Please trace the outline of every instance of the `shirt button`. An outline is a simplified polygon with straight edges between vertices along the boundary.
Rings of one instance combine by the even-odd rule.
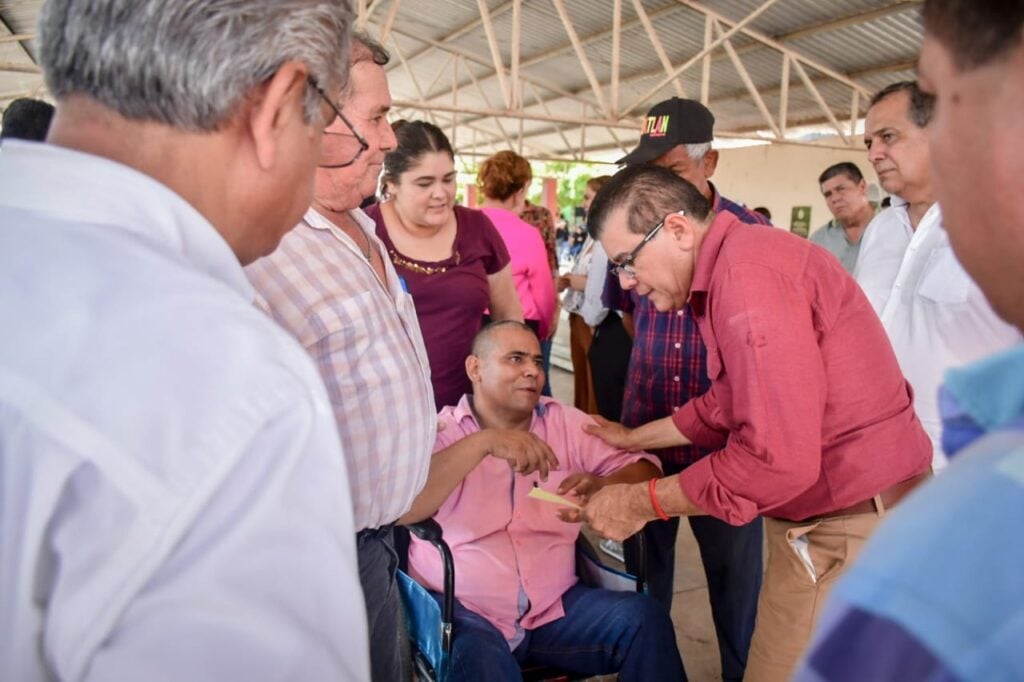
[[[680,408],[680,406],[677,406],[673,407],[673,412],[677,412]]]
[[[674,348],[679,349],[681,348],[681,343],[678,343],[678,342],[674,344]]]
[[[676,376],[672,378],[674,382],[678,382],[680,381],[680,377],[679,376]]]
[[[681,310],[677,311],[677,316],[681,316],[685,313]]]

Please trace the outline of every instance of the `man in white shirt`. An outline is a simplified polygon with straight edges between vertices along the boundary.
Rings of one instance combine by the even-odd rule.
[[[325,132],[323,156],[316,172],[312,205],[296,228],[284,237],[276,252],[247,266],[246,275],[261,296],[269,313],[300,342],[313,358],[326,385],[345,454],[354,509],[361,582],[366,603],[370,638],[372,680],[380,682],[402,679],[400,651],[406,635],[400,627],[399,602],[395,576],[397,560],[392,531],[393,523],[421,521],[425,514],[407,514],[426,480],[435,438],[436,417],[428,361],[412,299],[406,291],[375,232],[374,222],[358,208],[364,197],[374,194],[385,153],[395,148],[396,140],[387,118],[391,103],[384,66],[390,59],[385,49],[366,35],[354,35],[343,107]],[[367,145],[352,159],[350,140],[358,133]]]
[[[47,144],[6,141],[0,156],[0,319],[6,320],[0,346],[0,680],[368,680],[366,620],[357,572],[347,474],[327,395],[313,365],[297,343],[258,310],[241,265],[272,251],[308,207],[324,124],[334,118],[321,92],[336,92],[344,80],[351,16],[346,4],[329,0],[49,0],[42,9],[38,45],[48,89],[59,103]]]
[[[933,466],[937,471],[947,463],[941,447],[941,423],[938,404],[938,389],[947,368],[960,366],[1013,345],[1021,339],[1019,332],[999,318],[992,310],[981,291],[959,264],[943,227],[940,206],[935,202],[930,169],[930,157],[926,129],[933,114],[934,98],[921,92],[915,82],[894,83],[874,95],[866,118],[865,143],[882,187],[894,196],[892,206],[878,214],[866,231],[854,274],[885,326],[901,367],[915,393],[915,409],[933,443]]]

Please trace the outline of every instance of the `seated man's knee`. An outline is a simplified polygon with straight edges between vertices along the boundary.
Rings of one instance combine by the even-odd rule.
[[[608,613],[608,617],[615,620],[624,633],[628,633],[631,638],[637,637],[658,639],[663,638],[670,638],[674,640],[674,626],[668,613],[651,597],[640,594],[618,593],[622,596]]]

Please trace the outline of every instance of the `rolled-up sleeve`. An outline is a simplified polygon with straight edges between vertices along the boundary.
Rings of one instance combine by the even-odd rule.
[[[811,487],[818,479],[821,465],[822,427],[827,391],[825,371],[818,344],[811,301],[804,288],[784,275],[760,265],[734,264],[717,276],[708,294],[707,319],[700,324],[708,346],[708,365],[712,391],[687,403],[677,414],[673,423],[697,444],[714,442],[722,448],[689,467],[679,477],[680,486],[689,499],[709,514],[735,525],[749,522],[764,511],[785,503]]]
[[[729,428],[722,418],[722,414],[712,386],[708,391],[684,404],[672,417],[673,422],[679,431],[698,447],[712,449],[724,447],[727,441],[729,433]]]

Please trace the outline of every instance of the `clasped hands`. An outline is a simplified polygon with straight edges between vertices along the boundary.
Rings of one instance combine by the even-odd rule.
[[[559,520],[570,523],[588,522],[601,536],[620,541],[636,533],[649,521],[655,518],[644,484],[609,484],[601,477],[579,472],[567,476],[556,490],[557,494],[570,497],[580,505],[581,509],[562,508],[556,511]],[[559,467],[558,459],[548,444],[530,432],[498,429],[495,433],[488,451],[490,455],[507,460],[514,472],[525,475],[538,471],[542,481],[547,480],[549,471]],[[585,431],[618,448],[632,449],[630,439],[631,429],[594,415],[595,424],[583,426]]]

